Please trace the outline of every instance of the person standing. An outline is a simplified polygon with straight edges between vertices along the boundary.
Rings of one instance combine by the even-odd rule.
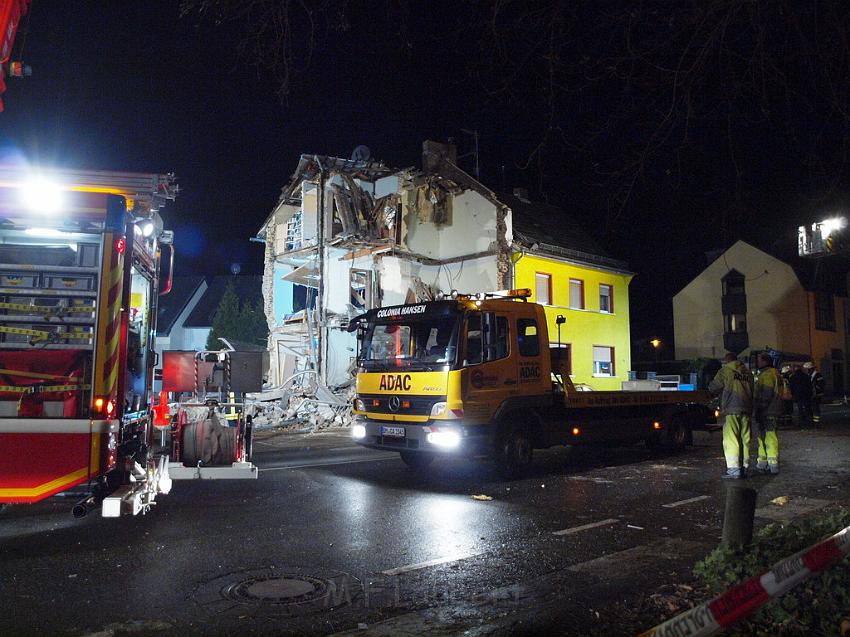
[[[791,425],[793,412],[793,400],[789,380],[792,372],[790,365],[783,365],[780,371],[780,374],[783,385],[782,390],[782,414],[780,418],[780,424],[787,427]]]
[[[810,377],[799,366],[794,369],[789,380],[794,406],[794,410],[797,420],[797,427],[802,428],[810,427],[812,392],[812,385]]]
[[[810,378],[812,387],[811,409],[812,421],[814,426],[818,426],[821,419],[821,412],[820,408],[822,399],[824,395],[825,385],[825,381],[823,376],[812,361],[804,363],[803,368]]]
[[[764,473],[779,474],[779,442],[777,434],[778,422],[783,410],[782,392],[783,388],[783,380],[773,365],[769,356],[760,353],[757,358],[757,364],[759,372],[755,380],[753,397],[754,409],[754,419],[758,441],[758,452],[756,469]]]
[[[712,394],[720,397],[720,413],[724,417],[723,434],[723,446],[727,469],[723,479],[742,479],[746,477],[746,467],[749,461],[749,449],[751,434],[750,416],[753,408],[753,393],[754,383],[752,375],[737,358],[735,354],[727,353],[724,358],[724,364],[709,385],[709,389]]]

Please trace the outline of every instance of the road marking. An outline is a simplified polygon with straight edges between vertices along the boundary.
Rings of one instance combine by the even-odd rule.
[[[695,502],[704,500],[712,497],[708,495],[704,495],[695,497],[674,502],[661,505],[666,508],[673,508]]]
[[[569,479],[573,480],[582,481],[588,481],[600,484],[614,484],[614,481],[598,477],[580,476],[569,476]]]
[[[382,571],[381,573],[388,576],[392,576],[433,566],[461,560],[481,555],[481,552],[467,554],[453,555],[428,561],[399,567]]]
[[[590,529],[608,525],[619,522],[620,520],[611,518],[599,521],[565,529],[553,532],[554,535],[567,535],[576,533]]]
[[[359,463],[383,461],[398,458],[397,454],[359,459],[310,463],[283,466],[261,467],[258,469],[261,471],[286,470],[339,465]]]

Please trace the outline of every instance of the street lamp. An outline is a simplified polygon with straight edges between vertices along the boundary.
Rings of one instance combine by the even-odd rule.
[[[650,340],[649,342],[652,346],[655,352],[655,359],[658,363],[659,354],[659,350],[662,344],[662,340],[656,337]]]

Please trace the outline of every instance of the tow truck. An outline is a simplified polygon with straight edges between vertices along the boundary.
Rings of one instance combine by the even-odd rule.
[[[153,348],[158,298],[171,290],[175,237],[164,227],[160,209],[178,194],[173,175],[71,170],[38,170],[25,166],[0,166],[0,505],[35,503],[63,491],[82,490],[84,496],[72,509],[80,517],[101,504],[104,517],[148,512],[158,495],[168,493],[173,478],[257,478],[257,469],[250,462],[250,433],[240,418],[224,426],[216,416],[217,406],[211,402],[203,426],[188,422],[185,409],[173,414],[164,395],[156,404],[152,390],[156,353]],[[228,450],[215,456],[225,466],[210,475],[210,445]]]
[[[524,289],[492,294],[462,295],[453,291],[447,299],[373,309],[352,321],[351,330],[357,329],[359,344],[352,436],[358,444],[375,449],[398,451],[405,464],[417,470],[426,467],[440,454],[494,457],[501,475],[518,477],[531,462],[534,448],[601,443],[628,444],[641,441],[654,448],[678,449],[692,442],[692,430],[711,420],[710,395],[703,391],[577,391],[566,370],[566,348],[550,341],[544,307],[528,301],[531,291]]]

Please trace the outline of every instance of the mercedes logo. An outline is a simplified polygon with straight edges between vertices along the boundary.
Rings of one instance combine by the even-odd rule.
[[[399,409],[401,405],[401,401],[399,397],[395,395],[389,398],[388,405],[390,411],[395,412]]]

